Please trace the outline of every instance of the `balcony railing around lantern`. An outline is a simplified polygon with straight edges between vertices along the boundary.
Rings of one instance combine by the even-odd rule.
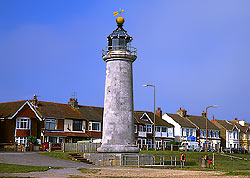
[[[129,46],[108,46],[102,49],[102,56],[109,55],[117,55],[117,53],[111,53],[117,51],[123,53],[127,55],[133,55],[137,56],[137,49],[133,47]]]

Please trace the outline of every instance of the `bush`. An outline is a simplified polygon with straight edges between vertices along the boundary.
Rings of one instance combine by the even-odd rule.
[[[35,136],[29,136],[28,139],[28,143],[32,143],[33,145],[37,145],[38,144],[37,139]]]

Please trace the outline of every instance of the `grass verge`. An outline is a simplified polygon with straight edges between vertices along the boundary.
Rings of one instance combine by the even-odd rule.
[[[32,166],[24,165],[10,164],[0,163],[0,173],[26,173],[30,172],[47,171],[49,168],[46,166]]]
[[[43,152],[39,153],[39,154],[55,158],[66,160],[71,160],[72,162],[71,156],[70,158],[69,153],[67,153],[60,151],[53,151],[51,152]]]

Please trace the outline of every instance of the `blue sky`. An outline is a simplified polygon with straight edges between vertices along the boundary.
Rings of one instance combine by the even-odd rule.
[[[208,105],[219,105],[219,107],[209,109],[210,120],[214,114],[215,118],[231,120],[236,117],[250,122],[248,113],[250,106],[249,102],[250,98],[250,59],[250,1],[246,0],[218,0],[202,1],[198,0],[180,1],[161,0],[151,1],[111,1],[55,0],[51,1],[11,0],[8,1],[0,1],[0,63],[1,69],[0,102],[32,99],[34,93],[39,95],[39,100],[56,102],[67,103],[73,92],[77,92],[77,97],[80,104],[84,105],[103,106],[104,98],[105,72],[105,63],[102,59],[101,50],[107,45],[106,38],[116,27],[115,18],[112,13],[120,9],[125,9],[123,16],[125,20],[124,28],[134,39],[132,45],[138,49],[138,59],[133,63],[134,85],[134,98],[135,110],[153,110],[153,89],[141,87],[145,84],[156,84],[156,106],[162,108],[163,112],[174,113],[181,107],[187,110],[188,114],[199,115]]]

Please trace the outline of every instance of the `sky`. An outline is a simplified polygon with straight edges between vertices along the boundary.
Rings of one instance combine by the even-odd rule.
[[[138,48],[137,59],[133,64],[134,102],[135,110],[153,111],[153,88],[141,86],[147,84],[152,84],[156,86],[156,107],[161,107],[163,113],[176,113],[180,107],[186,109],[188,114],[195,115],[200,115],[207,106],[218,104],[218,108],[209,108],[208,116],[211,120],[213,116],[217,119],[232,120],[236,118],[250,123],[249,109],[250,93],[250,19],[250,0],[211,0],[207,1],[193,0],[184,1],[162,0],[151,1],[147,0],[136,1],[130,0],[125,1],[115,0],[103,1],[93,0],[89,1],[77,0],[72,1],[68,0],[9,0],[0,2],[0,64],[1,68],[0,89],[0,103],[5,102],[32,99],[34,94],[39,95],[38,100],[63,103],[67,103],[74,92],[76,92],[79,104],[84,105],[104,107],[105,72],[106,64],[102,58],[102,50],[107,44],[107,36],[117,28],[113,12],[124,9],[123,17],[125,18],[124,28],[133,38],[132,46]]]

